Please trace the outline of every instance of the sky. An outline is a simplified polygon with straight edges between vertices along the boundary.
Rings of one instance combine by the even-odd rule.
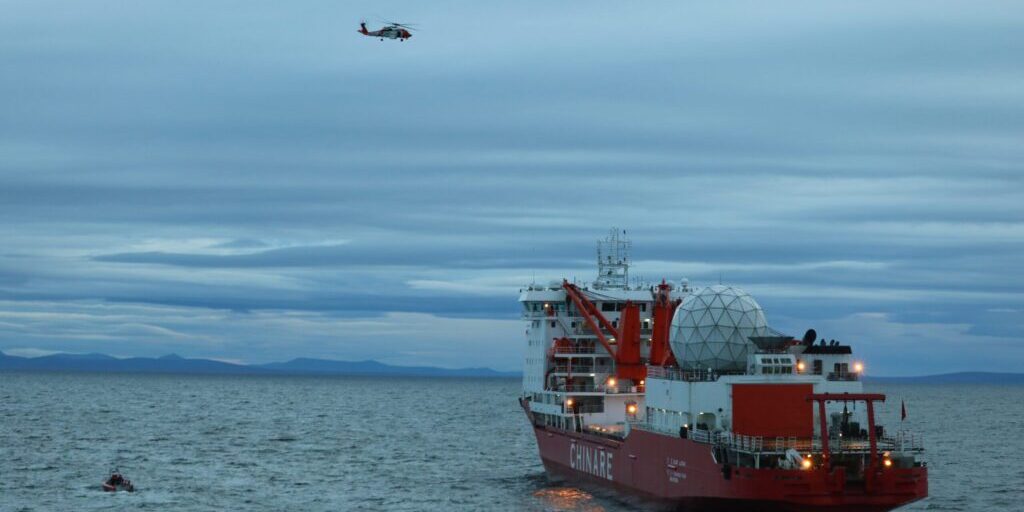
[[[47,1],[0,1],[0,349],[7,353],[102,352],[120,356],[182,355],[254,363],[313,357],[452,367],[521,368],[525,342],[518,297],[522,285],[566,277],[593,278],[595,241],[614,225],[627,230],[634,243],[632,275],[709,285],[721,280],[754,294],[774,329],[800,336],[806,328],[853,345],[871,375],[913,375],[968,370],[1024,372],[1024,4],[1017,2],[507,2]],[[382,19],[419,24],[412,40],[382,42],[355,32],[364,18],[373,30]]]

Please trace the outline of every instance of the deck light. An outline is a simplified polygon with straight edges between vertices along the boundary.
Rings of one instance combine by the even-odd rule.
[[[809,458],[804,458],[801,464],[803,469],[807,470],[811,469],[812,465],[812,460]]]
[[[616,379],[613,377],[608,379],[607,384],[610,387],[615,387],[617,383]]]
[[[805,369],[805,363],[802,361],[798,361],[797,364],[797,369],[799,372],[803,372]]]
[[[637,406],[634,404],[631,404],[627,405],[627,413],[631,415],[635,415],[637,411]]]
[[[854,371],[857,373],[862,373],[864,369],[864,367],[862,363],[858,362],[854,364]]]
[[[643,379],[641,379],[639,383],[640,386],[644,386],[645,384],[645,380]]]
[[[884,466],[887,467],[887,468],[892,466],[892,460],[887,458],[883,462]]]
[[[572,408],[574,404],[574,400],[570,398],[565,401],[566,408]]]

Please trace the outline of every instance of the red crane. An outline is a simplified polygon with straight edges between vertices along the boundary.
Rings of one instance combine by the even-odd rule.
[[[638,382],[646,378],[646,367],[642,363],[640,349],[641,326],[639,305],[630,301],[625,302],[621,312],[618,329],[609,321],[576,285],[563,280],[563,287],[590,329],[615,362],[617,377],[629,379]],[[663,282],[658,288],[654,311],[654,329],[652,341],[651,364],[664,365],[673,358],[668,347],[669,324],[673,313],[679,302],[671,299],[669,293],[670,287]],[[615,338],[610,341],[603,331],[611,333]],[[618,348],[612,346],[613,341]]]
[[[657,287],[653,309],[653,323],[652,342],[649,360],[651,365],[662,366],[668,366],[677,364],[669,345],[670,325],[676,309],[681,304],[681,299],[672,299],[670,293],[672,288],[664,280]]]

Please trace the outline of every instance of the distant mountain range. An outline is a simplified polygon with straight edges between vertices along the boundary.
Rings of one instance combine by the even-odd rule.
[[[865,377],[865,382],[890,383],[903,383],[912,384],[917,383],[940,384],[1024,384],[1024,373],[969,372],[954,373],[912,377],[875,377],[871,376]]]
[[[184,358],[175,354],[154,358],[117,358],[103,354],[73,354],[61,353],[37,357],[23,357],[7,355],[0,351],[0,370],[132,373],[164,373],[241,375],[245,374],[266,375],[329,375],[384,376],[451,377],[521,377],[520,372],[502,372],[487,368],[472,368],[450,369],[434,367],[393,366],[375,361],[346,361],[300,358],[286,362],[257,365],[236,364],[206,359]]]
[[[482,367],[451,369],[432,367],[393,366],[371,360],[361,361],[345,361],[303,358],[299,358],[281,363],[271,363],[262,365],[258,368],[277,373],[300,374],[356,375],[417,376],[442,377],[522,377],[521,372],[504,372]]]
[[[424,366],[394,366],[371,360],[361,361],[345,361],[307,358],[299,358],[288,361],[258,365],[244,365],[206,359],[184,358],[175,354],[154,358],[119,358],[99,353],[81,354],[61,353],[37,357],[23,357],[7,355],[0,351],[0,370],[132,373],[160,373],[244,375],[332,375],[377,376],[454,377],[521,377],[520,372],[502,372],[487,368],[468,368],[452,369]],[[1024,384],[1024,373],[960,372],[946,374],[910,377],[864,377],[866,383],[949,384]]]

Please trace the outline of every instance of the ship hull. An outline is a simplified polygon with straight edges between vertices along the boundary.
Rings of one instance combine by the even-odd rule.
[[[549,475],[556,478],[599,485],[642,497],[671,509],[693,511],[806,511],[871,512],[891,510],[928,496],[926,467],[888,468],[877,472],[870,483],[847,483],[841,469],[835,472],[724,467],[715,462],[710,445],[642,430],[633,430],[624,440],[562,430],[545,426],[534,426],[541,459]]]

